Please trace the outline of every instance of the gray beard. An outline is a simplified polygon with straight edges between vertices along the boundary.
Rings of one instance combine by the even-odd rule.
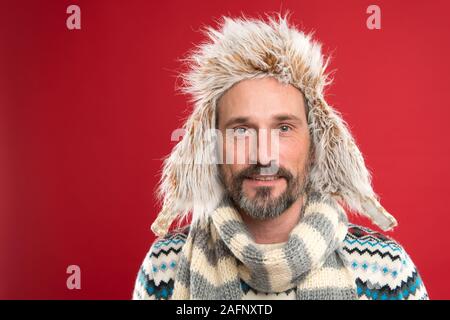
[[[258,187],[255,195],[252,200],[245,195],[242,189],[242,183],[238,192],[234,191],[228,190],[228,196],[236,207],[251,217],[260,220],[266,220],[275,218],[279,216],[289,208],[299,197],[305,193],[306,189],[306,180],[304,176],[303,180],[300,178],[292,179],[296,181],[291,181],[292,185],[288,185],[286,189],[282,194],[275,198],[271,198],[271,187]]]

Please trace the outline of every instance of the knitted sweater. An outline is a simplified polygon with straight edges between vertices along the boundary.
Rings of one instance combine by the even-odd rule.
[[[355,281],[358,296],[360,300],[405,300],[428,299],[428,294],[416,267],[402,246],[398,243],[382,234],[361,226],[351,224],[344,242],[342,250],[346,264],[353,274]],[[135,283],[133,299],[159,299],[164,300],[171,299],[178,260],[189,231],[189,226],[183,229],[173,232],[155,240],[145,258],[139,270]],[[295,300],[295,287],[284,292],[278,293],[266,293],[257,291],[241,280],[241,284],[244,294],[243,299],[272,299]],[[276,246],[281,244],[269,245]]]

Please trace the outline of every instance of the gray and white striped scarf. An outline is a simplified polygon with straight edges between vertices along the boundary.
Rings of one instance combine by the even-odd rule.
[[[306,196],[301,218],[289,235],[288,241],[281,247],[266,249],[254,241],[240,215],[230,202],[225,201],[211,214],[207,223],[191,226],[186,242],[183,246],[175,279],[172,299],[231,300],[242,300],[241,279],[256,290],[269,293],[280,292],[296,287],[296,299],[356,299],[355,282],[339,254],[339,249],[347,233],[348,223],[345,212],[339,204],[333,199],[324,200],[318,192]]]

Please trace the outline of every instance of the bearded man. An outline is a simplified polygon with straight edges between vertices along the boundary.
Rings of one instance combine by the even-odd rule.
[[[187,60],[190,68],[183,76],[183,90],[192,96],[193,112],[184,124],[185,135],[165,160],[159,190],[163,207],[151,229],[158,235],[145,258],[135,283],[133,299],[340,299],[427,299],[428,295],[417,269],[402,245],[378,232],[348,222],[346,209],[365,215],[383,230],[390,230],[398,223],[381,205],[371,185],[371,178],[357,145],[340,114],[325,102],[323,91],[329,80],[326,70],[328,60],[323,57],[319,43],[289,24],[287,17],[279,15],[265,20],[224,17],[219,28],[206,28],[207,41],[196,47]],[[168,231],[175,219],[179,222],[177,230]],[[190,216],[191,222],[182,225]],[[210,136],[214,136],[212,149]]]

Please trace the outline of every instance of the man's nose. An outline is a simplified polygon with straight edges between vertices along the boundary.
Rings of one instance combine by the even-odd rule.
[[[264,129],[260,129],[258,132],[258,157],[257,162],[262,166],[270,166],[274,164],[274,163],[278,163],[278,138],[272,130]]]

